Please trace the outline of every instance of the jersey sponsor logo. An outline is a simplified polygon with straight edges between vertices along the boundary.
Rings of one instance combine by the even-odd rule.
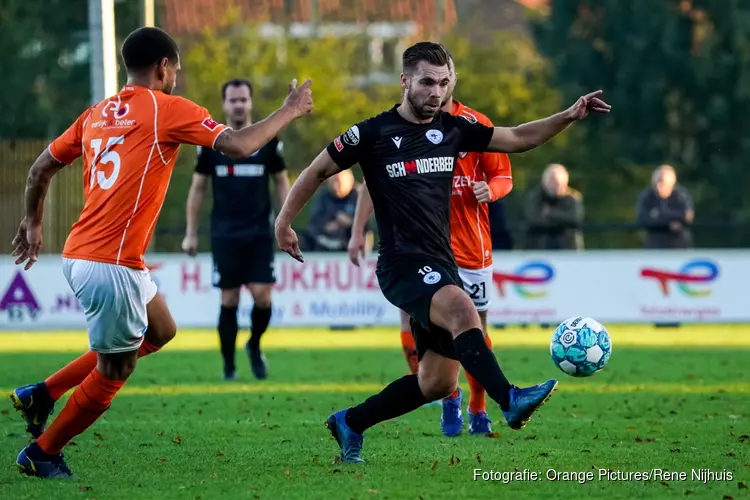
[[[390,178],[404,177],[408,175],[437,173],[442,172],[452,172],[454,168],[454,157],[434,157],[430,158],[399,162],[386,165],[386,170]]]
[[[342,151],[344,147],[339,137],[338,137],[334,139],[333,143],[335,147],[338,152],[342,152]]]
[[[474,182],[473,178],[469,176],[457,175],[453,177],[453,186],[452,195],[454,196],[463,194],[463,188],[471,188]]]
[[[402,141],[402,137],[392,137],[392,140],[397,148],[398,149],[400,149],[400,146]]]
[[[468,154],[468,152],[460,152],[459,154],[459,158],[462,159],[464,159]]]
[[[355,146],[359,143],[360,139],[360,133],[357,125],[354,125],[342,136],[343,142],[351,146]]]
[[[118,95],[116,99],[108,101],[105,105],[102,110],[102,115],[105,117],[109,117],[109,112],[113,116],[117,118],[124,118],[128,114],[130,109],[129,104],[122,106],[121,97]]]
[[[117,119],[108,119],[106,120],[101,120],[91,123],[91,128],[95,129],[114,128],[127,128],[135,126],[138,121],[130,119],[125,120]]]
[[[443,133],[440,131],[435,129],[431,129],[426,132],[426,136],[429,141],[436,145],[441,143],[443,139]]]
[[[209,117],[207,117],[202,121],[202,125],[210,131],[214,131],[219,125],[213,118]]]
[[[460,175],[456,175],[453,179],[453,188],[459,190],[465,187],[471,187],[474,181],[472,177]]]
[[[239,164],[234,166],[220,165],[216,165],[216,177],[259,177],[264,175],[265,169],[264,165],[260,164]]]

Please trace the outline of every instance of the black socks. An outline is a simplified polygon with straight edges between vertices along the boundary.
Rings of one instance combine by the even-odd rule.
[[[483,386],[489,397],[499,404],[503,411],[508,411],[509,405],[509,393],[511,385],[499,367],[497,360],[485,341],[482,331],[475,328],[462,333],[454,339],[454,343],[458,359],[465,370]]]
[[[345,417],[346,424],[355,432],[361,434],[367,429],[379,423],[408,413],[420,407],[428,402],[425,398],[419,386],[417,374],[405,376],[393,382],[377,394],[372,396],[360,404],[348,410]]]
[[[237,311],[238,307],[231,307],[221,306],[218,327],[220,341],[221,353],[223,358],[225,375],[232,375],[235,371],[235,349],[238,330]]]
[[[266,308],[262,308],[258,306],[254,306],[251,312],[251,336],[248,343],[249,347],[254,350],[259,349],[261,336],[267,329],[271,319],[272,311],[271,307]]]

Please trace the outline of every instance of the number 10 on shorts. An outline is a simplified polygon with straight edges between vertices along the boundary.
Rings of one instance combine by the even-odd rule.
[[[422,266],[418,271],[419,274],[423,276],[423,282],[426,284],[431,285],[439,282],[441,278],[441,274],[437,271],[433,271],[430,266]]]

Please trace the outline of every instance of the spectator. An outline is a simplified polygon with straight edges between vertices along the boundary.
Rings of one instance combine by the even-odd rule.
[[[662,165],[655,170],[652,176],[651,186],[642,192],[637,203],[637,224],[646,231],[645,247],[653,249],[680,248],[689,248],[693,245],[691,232],[689,227],[694,217],[693,204],[690,196],[686,190],[677,184],[676,170],[671,165]]]
[[[328,179],[327,184],[328,189],[319,193],[314,202],[309,224],[305,232],[305,247],[311,251],[345,251],[350,237],[357,197],[357,192],[354,188],[355,180],[350,170],[344,170]],[[372,246],[373,232],[368,228],[367,234],[368,246]]]
[[[526,197],[524,208],[525,221],[527,226],[526,243],[526,248],[534,250],[579,250],[583,249],[582,225],[584,214],[582,195],[568,185],[569,177],[568,170],[561,164],[551,164],[545,170],[540,185],[530,190]]]

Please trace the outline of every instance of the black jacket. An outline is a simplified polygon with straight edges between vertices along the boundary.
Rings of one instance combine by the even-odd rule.
[[[693,211],[693,205],[691,198],[687,191],[678,184],[668,198],[661,198],[652,187],[647,188],[640,195],[637,205],[637,223],[641,228],[646,230],[645,248],[689,248],[693,245],[690,227],[692,218],[687,215]]]
[[[526,241],[525,248],[532,250],[553,250],[557,249],[580,250],[584,248],[582,230],[584,211],[581,193],[573,189],[569,189],[567,194],[559,197],[549,195],[543,187],[540,185],[527,192],[524,208],[525,220],[527,227]]]

